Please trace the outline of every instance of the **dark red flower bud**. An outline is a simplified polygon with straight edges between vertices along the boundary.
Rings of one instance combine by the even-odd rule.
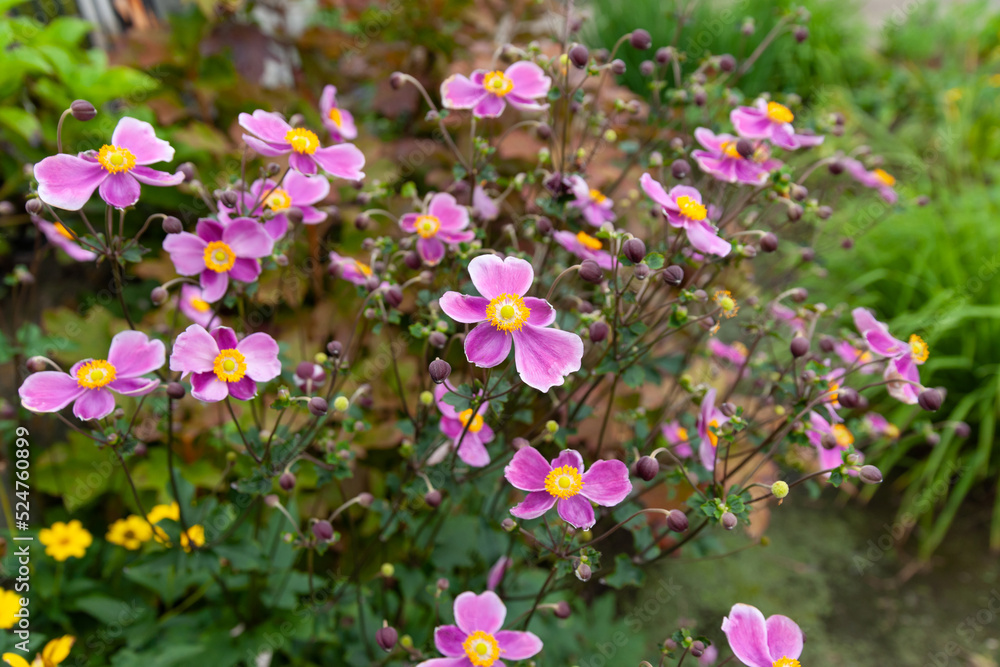
[[[387,652],[391,652],[395,646],[398,640],[398,633],[392,626],[385,626],[376,631],[376,642],[381,649]]]
[[[797,42],[800,43],[805,42],[809,35],[809,30],[804,26],[797,26],[794,30],[794,36]]]
[[[738,525],[738,519],[732,512],[728,512],[728,511],[723,513],[721,520],[722,526],[727,530],[732,530]]]
[[[918,404],[923,410],[933,412],[939,410],[943,402],[943,395],[938,389],[924,389],[918,396]]]
[[[762,251],[770,253],[776,251],[778,247],[778,240],[775,234],[769,232],[762,236],[760,242],[760,247]]]
[[[638,238],[630,238],[623,245],[623,254],[632,262],[637,264],[643,260],[646,255],[646,248],[644,242]]]
[[[80,99],[77,99],[71,103],[70,110],[73,117],[78,121],[85,122],[89,121],[96,117],[97,111],[93,104],[88,101]]]
[[[808,353],[809,349],[809,342],[804,336],[797,336],[790,342],[790,350],[792,355],[797,358],[801,357]]]
[[[859,478],[864,482],[868,484],[877,484],[883,482],[883,476],[880,470],[876,467],[872,465],[863,465],[859,472]]]
[[[636,29],[631,33],[629,41],[633,47],[639,50],[644,50],[650,48],[652,44],[652,39],[650,33],[643,29]]]
[[[442,493],[438,490],[436,489],[429,491],[425,494],[424,499],[425,503],[432,508],[437,508],[441,503],[443,499]]]
[[[685,532],[689,526],[689,521],[687,515],[683,512],[679,510],[670,510],[666,522],[669,529],[675,532]]]
[[[312,524],[312,531],[315,537],[319,540],[325,542],[331,541],[334,535],[334,530],[330,522],[326,520],[319,520]]]
[[[692,656],[696,658],[700,658],[704,653],[706,648],[704,643],[700,641],[694,641],[691,645],[689,650]]]
[[[609,332],[609,327],[604,321],[599,321],[591,324],[589,330],[589,337],[592,342],[599,343],[606,339]]]
[[[562,619],[566,619],[570,617],[571,613],[571,608],[568,602],[564,600],[560,600],[560,601],[556,603],[556,606],[554,610],[554,614],[557,618]]]
[[[729,54],[724,54],[719,57],[719,68],[724,72],[731,72],[735,70],[736,66],[736,61],[735,57]]]
[[[25,205],[25,210],[31,215],[38,215],[42,213],[44,209],[44,204],[40,199],[34,198],[28,200]]]
[[[397,90],[402,87],[405,81],[404,73],[398,72],[394,72],[389,76],[389,81],[390,85],[393,90]]]
[[[616,59],[611,63],[610,68],[613,74],[620,75],[624,74],[626,70],[626,65],[624,61],[620,59]]]
[[[581,278],[585,281],[592,284],[600,284],[604,278],[604,272],[597,263],[592,260],[588,259],[582,262],[578,271]]]
[[[222,204],[229,208],[235,208],[239,200],[239,193],[231,189],[227,189],[221,193],[219,198]]]
[[[970,435],[971,431],[970,427],[967,423],[963,422],[957,422],[954,427],[955,431],[955,435],[960,438],[966,438]]]
[[[177,382],[171,382],[167,384],[166,391],[168,397],[174,400],[182,399],[185,395],[186,391],[183,385]]]
[[[439,358],[437,358],[429,364],[429,373],[432,381],[438,384],[443,383],[450,375],[452,369],[449,363]]]
[[[428,338],[428,342],[437,349],[442,349],[447,343],[447,335],[439,331],[433,331]]]
[[[170,234],[175,234],[183,232],[183,224],[179,219],[173,216],[166,216],[162,222],[162,228],[165,233]]]
[[[295,486],[297,480],[295,475],[290,472],[284,472],[279,478],[279,485],[285,492],[291,491]]]
[[[308,408],[311,414],[318,417],[325,415],[328,410],[328,403],[324,398],[317,396],[311,398],[308,403]]]
[[[662,279],[668,284],[678,286],[684,281],[684,269],[678,265],[669,265],[662,273]]]
[[[679,180],[688,176],[691,172],[691,166],[686,160],[678,159],[671,163],[671,173],[674,178]]]
[[[647,77],[652,75],[655,71],[655,63],[649,60],[641,61],[639,69],[640,74]]]
[[[635,469],[635,474],[645,481],[650,481],[658,475],[660,468],[658,461],[654,458],[650,456],[643,456],[636,462]]]
[[[571,62],[578,68],[582,69],[586,67],[589,61],[589,52],[586,46],[579,44],[575,44],[569,51],[568,55]]]
[[[404,296],[401,288],[397,285],[391,285],[385,292],[384,297],[385,301],[390,307],[397,308],[403,301]]]

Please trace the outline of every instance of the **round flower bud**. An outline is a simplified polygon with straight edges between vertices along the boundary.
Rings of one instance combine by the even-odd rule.
[[[333,539],[334,531],[330,522],[326,520],[319,520],[312,524],[312,531],[315,537],[320,541],[327,542]]]
[[[398,633],[392,626],[385,626],[376,631],[376,642],[380,648],[388,653],[392,651],[398,640]]]
[[[643,260],[646,255],[646,248],[644,242],[638,238],[630,238],[623,245],[623,254],[632,262],[637,264]]]
[[[26,362],[26,366],[29,371],[34,372],[40,372],[45,370],[47,363],[44,357],[38,356],[30,357]]]
[[[397,308],[399,307],[403,300],[403,293],[401,288],[397,285],[392,285],[385,291],[384,296],[385,301],[390,307]]]
[[[150,298],[152,303],[157,306],[164,304],[169,299],[169,293],[163,286],[157,286],[150,292]]]
[[[437,580],[436,584],[436,588],[440,591],[444,591],[450,589],[450,581],[446,578],[442,577]]]
[[[554,434],[559,430],[559,423],[553,420],[546,421],[545,427],[548,432]]]
[[[430,363],[429,368],[430,378],[437,384],[441,384],[448,378],[452,370],[449,363],[438,358]]]
[[[673,56],[673,50],[669,47],[661,47],[656,50],[655,55],[655,59],[658,63],[662,64],[666,64],[670,62]]]
[[[776,251],[778,247],[778,240],[775,234],[769,232],[762,236],[760,242],[760,247],[762,251],[770,253]]]
[[[418,270],[422,265],[422,260],[419,254],[414,251],[409,251],[404,256],[404,263],[410,270]]]
[[[790,350],[792,355],[797,358],[805,356],[809,350],[809,341],[803,336],[795,336],[790,343]]]
[[[650,33],[643,29],[636,29],[631,34],[629,40],[631,45],[638,50],[644,50],[650,48],[652,44],[652,39]]]
[[[830,218],[834,210],[829,206],[823,205],[816,208],[816,213],[819,218],[825,220]]]
[[[675,532],[685,532],[689,526],[689,521],[687,515],[683,512],[679,510],[670,510],[666,522],[669,529]]]
[[[182,399],[185,395],[186,391],[183,385],[177,382],[171,382],[167,384],[166,391],[168,397],[174,400]]]
[[[678,265],[669,265],[662,273],[662,279],[668,284],[678,286],[684,281],[684,269]]]
[[[89,121],[96,117],[97,111],[93,104],[88,101],[80,99],[77,99],[71,103],[70,110],[73,117],[78,121],[85,122]]]
[[[876,467],[872,465],[863,465],[859,472],[859,478],[864,482],[868,484],[877,484],[883,482],[883,476],[880,470]]]
[[[671,175],[676,179],[680,180],[688,176],[691,172],[691,166],[685,159],[677,159],[672,162],[671,167]]]
[[[228,208],[235,208],[239,200],[239,193],[231,189],[224,190],[219,197],[220,201]]]
[[[515,450],[520,450],[526,447],[530,446],[530,442],[526,439],[522,437],[515,437],[511,442],[511,444]]]
[[[815,251],[810,247],[805,247],[801,249],[801,257],[804,262],[812,262],[815,258]]]
[[[732,418],[736,413],[736,407],[733,403],[729,402],[723,402],[719,407],[720,411],[727,417]]]
[[[383,563],[380,568],[380,574],[385,578],[389,578],[393,577],[395,571],[394,566],[390,563]]]
[[[350,406],[350,402],[348,398],[342,395],[337,397],[334,401],[334,409],[339,412],[345,412]]]
[[[793,30],[794,37],[798,43],[802,43],[808,38],[809,34],[809,30],[804,26],[798,26]]]
[[[771,487],[771,492],[775,498],[782,499],[788,496],[789,490],[789,485],[785,482],[780,480],[773,483]]]
[[[295,475],[290,472],[284,472],[279,478],[279,485],[285,492],[291,491],[295,486],[297,480]]]
[[[727,530],[732,530],[738,525],[738,520],[736,516],[731,512],[723,512],[721,519],[722,526]]]
[[[425,503],[432,508],[437,508],[441,503],[443,499],[442,494],[439,490],[434,489],[434,490],[429,491],[425,494],[424,499]]]
[[[635,469],[636,475],[645,481],[651,481],[658,475],[660,467],[657,460],[650,456],[643,456],[636,462]]]
[[[501,522],[501,526],[503,530],[507,532],[511,532],[517,528],[517,523],[512,519],[508,517]]]
[[[735,70],[736,66],[736,61],[735,57],[729,54],[724,54],[718,58],[719,68],[724,72],[731,72]]]
[[[835,347],[835,340],[828,336],[825,336],[820,339],[819,345],[821,350],[825,353],[830,353],[834,351]]]
[[[422,391],[419,396],[419,400],[423,405],[428,406],[432,405],[434,401],[434,396],[432,392],[428,391]]]
[[[639,68],[640,74],[647,77],[652,75],[655,71],[655,63],[650,60],[646,60],[641,63]]]
[[[366,508],[370,507],[374,501],[374,497],[371,493],[363,492],[357,495],[357,501],[360,506]]]
[[[939,410],[943,402],[943,397],[940,391],[936,389],[925,389],[919,394],[917,403],[923,410],[933,412]]]
[[[790,296],[795,303],[801,303],[805,302],[808,298],[808,291],[804,288],[799,287],[792,290]]]
[[[326,348],[329,355],[335,358],[339,357],[341,355],[343,348],[342,344],[338,341],[332,341],[327,344]]]
[[[626,65],[624,61],[620,59],[616,59],[611,63],[610,68],[613,74],[620,75],[624,74],[626,70]]]
[[[403,73],[397,71],[392,73],[389,78],[390,87],[394,90],[398,90],[405,82],[405,77]]]
[[[787,207],[786,214],[788,220],[794,222],[800,220],[803,214],[803,209],[801,205],[797,204],[792,204]]]
[[[589,329],[589,337],[592,342],[599,343],[606,339],[609,332],[609,325],[602,321],[592,323]]]
[[[429,335],[428,340],[430,344],[434,347],[438,349],[443,349],[447,342],[447,336],[443,333],[439,331],[434,331]]]
[[[173,216],[166,216],[162,222],[162,228],[165,233],[170,234],[176,234],[183,231],[183,224],[179,219]]]
[[[928,445],[932,446],[936,446],[940,443],[941,437],[939,433],[932,432],[927,435],[925,440]]]
[[[838,388],[837,395],[837,402],[843,407],[847,409],[853,409],[858,407],[860,403],[860,396],[857,391],[849,387]]]
[[[835,436],[829,433],[822,435],[820,443],[824,449],[830,450],[834,449],[839,445]]]
[[[570,617],[571,613],[571,608],[568,602],[564,600],[560,600],[560,601],[556,603],[556,606],[554,610],[554,614],[557,618],[562,619],[566,619]]]
[[[637,280],[643,280],[647,279],[651,271],[648,265],[644,264],[638,264],[633,268],[634,275]]]
[[[577,577],[580,581],[586,582],[591,578],[592,574],[592,568],[588,564],[581,562],[575,569],[575,573]]]
[[[582,69],[587,66],[589,59],[589,52],[586,46],[579,44],[575,44],[569,51],[569,59],[577,68]]]
[[[37,215],[41,214],[44,208],[44,204],[40,199],[34,198],[28,200],[25,205],[25,210],[31,215]]]
[[[704,653],[706,648],[704,643],[700,641],[694,641],[691,645],[689,649],[691,655],[696,658],[700,658]]]
[[[266,506],[274,508],[280,504],[280,500],[276,494],[270,494],[265,496],[263,500]],[[227,455],[227,460],[235,461],[236,457],[234,452],[229,452]],[[230,459],[229,454],[232,454],[233,456],[231,460]]]
[[[592,260],[588,259],[582,262],[578,271],[581,278],[585,281],[592,284],[598,284],[604,279],[604,272],[597,263]]]
[[[318,417],[327,413],[328,409],[328,403],[324,398],[317,396],[310,398],[308,404],[308,408],[311,414]]]

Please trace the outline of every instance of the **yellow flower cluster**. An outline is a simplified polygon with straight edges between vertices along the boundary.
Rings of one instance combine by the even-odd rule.
[[[87,548],[92,544],[93,540],[91,533],[84,528],[79,520],[73,520],[67,523],[57,521],[49,528],[42,529],[39,533],[39,540],[46,547],[45,553],[56,560],[62,562],[71,557],[82,558],[85,554]]]

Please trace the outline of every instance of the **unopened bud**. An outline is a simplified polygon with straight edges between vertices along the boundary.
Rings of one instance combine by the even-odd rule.
[[[227,208],[235,208],[239,200],[239,195],[235,190],[227,189],[221,193],[219,199]]]
[[[385,301],[390,307],[397,308],[403,301],[404,296],[401,288],[397,285],[392,285],[385,291],[384,296]]]
[[[718,58],[719,68],[724,72],[731,72],[735,70],[736,65],[736,61],[735,57],[729,54],[724,54]]]
[[[311,414],[318,417],[326,414],[328,410],[328,403],[324,398],[317,396],[311,398],[308,403],[308,408]]]
[[[692,656],[696,658],[700,658],[704,653],[706,648],[704,643],[696,640],[691,645],[689,650]]]
[[[859,472],[859,478],[864,482],[868,484],[877,484],[883,482],[883,476],[880,470],[876,467],[872,465],[863,465]]]
[[[334,401],[334,409],[338,412],[345,412],[350,406],[350,402],[348,398],[342,395],[337,397]]]
[[[554,610],[554,614],[557,618],[562,619],[566,619],[570,617],[571,613],[571,608],[568,602],[564,600],[560,600],[560,601],[556,603],[556,606]]]
[[[153,304],[157,306],[164,304],[168,300],[169,296],[168,290],[161,286],[157,286],[150,292],[150,299]]]
[[[780,500],[788,496],[789,490],[789,485],[785,482],[780,480],[773,483],[771,487],[771,491],[772,495]]]
[[[343,346],[339,341],[331,341],[326,345],[327,352],[331,357],[338,358],[342,354]]]
[[[620,75],[624,74],[626,70],[626,65],[624,61],[620,59],[617,59],[611,62],[610,68],[613,74]]]
[[[804,26],[798,26],[793,30],[794,37],[798,43],[802,43],[808,38],[809,34],[809,30]]]
[[[582,262],[578,271],[581,278],[585,281],[592,284],[598,284],[603,280],[604,276],[603,270],[600,267],[595,261],[588,259]]]
[[[166,216],[162,222],[162,228],[165,233],[170,234],[176,234],[183,231],[183,224],[179,219],[173,216]]]
[[[805,356],[809,350],[809,341],[803,336],[795,336],[790,343],[790,350],[792,355],[797,358]]]
[[[652,39],[650,33],[643,29],[636,29],[631,33],[629,41],[633,47],[639,50],[649,49],[652,44]]]
[[[837,395],[837,402],[843,407],[847,409],[853,409],[858,407],[860,403],[860,396],[857,391],[849,387],[838,388]]]
[[[589,59],[589,52],[586,46],[581,44],[577,44],[569,50],[569,59],[576,67],[582,69],[587,66]]]
[[[669,265],[662,273],[662,279],[668,284],[678,286],[684,281],[684,271],[682,267],[678,265]]]
[[[88,101],[80,99],[77,99],[71,103],[70,110],[73,117],[78,121],[85,122],[89,121],[96,117],[97,111],[93,104]]]
[[[933,412],[939,410],[943,402],[943,397],[940,391],[936,389],[925,389],[919,394],[917,403],[923,410]]]
[[[434,396],[432,392],[424,390],[419,395],[419,399],[421,403],[425,406],[429,406],[433,404],[434,400]]]
[[[295,475],[290,472],[284,472],[279,478],[279,485],[285,492],[291,491],[295,486],[297,480]]]
[[[447,343],[447,335],[439,331],[435,331],[430,334],[428,338],[428,342],[434,347],[438,349],[442,349]]]
[[[334,533],[333,527],[329,521],[325,520],[318,520],[312,526],[312,532],[317,539],[323,542],[327,542],[333,539]]]
[[[689,521],[687,515],[683,512],[679,510],[670,510],[666,522],[669,529],[675,532],[685,532],[689,526]]]
[[[660,467],[658,461],[654,458],[650,456],[643,456],[636,462],[635,469],[636,475],[645,481],[650,481],[654,479],[659,472]]]
[[[592,568],[587,564],[582,562],[575,568],[575,574],[580,581],[586,582],[591,578],[592,574]]]
[[[738,525],[738,520],[736,516],[731,512],[723,512],[721,519],[722,526],[727,530],[732,530]]]
[[[185,395],[186,391],[183,385],[177,382],[171,382],[167,384],[166,391],[168,397],[174,400],[182,399]]]
[[[44,209],[44,204],[40,199],[34,198],[28,200],[25,205],[25,210],[31,215],[38,215],[42,213]]]
[[[376,642],[381,649],[387,652],[391,652],[398,641],[398,633],[392,626],[385,626],[376,631]]]
[[[645,244],[640,238],[630,238],[623,245],[623,255],[636,265],[643,260],[646,255],[646,249]]]
[[[517,524],[514,520],[509,518],[505,518],[501,523],[502,529],[507,532],[511,532],[517,528]]]
[[[437,508],[441,503],[443,499],[442,494],[439,490],[435,489],[427,492],[424,496],[425,503],[432,508]]]
[[[430,378],[437,384],[441,384],[448,378],[452,370],[449,363],[439,358],[437,358],[429,364],[429,368]]]
[[[671,162],[671,175],[676,179],[680,180],[688,176],[691,172],[691,166],[686,160],[678,159]]]
[[[589,331],[589,337],[592,342],[599,343],[607,338],[609,331],[609,327],[604,321],[599,321],[591,324]]]

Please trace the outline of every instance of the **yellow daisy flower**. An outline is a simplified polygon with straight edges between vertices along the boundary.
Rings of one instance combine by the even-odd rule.
[[[66,659],[76,639],[70,635],[50,640],[32,662],[28,663],[26,659],[15,653],[5,653],[1,656],[3,661],[10,667],[55,667]]]
[[[4,590],[0,592],[0,629],[8,629],[17,624],[18,620],[16,614],[21,610],[20,595],[11,590]]]
[[[46,547],[45,553],[58,561],[64,561],[71,557],[82,558],[93,540],[91,535],[78,520],[73,520],[67,523],[57,521],[49,528],[42,529],[39,533],[39,540]]]
[[[185,551],[190,552],[192,542],[197,548],[205,544],[205,534],[203,526],[199,525],[194,525],[189,528],[187,532],[181,534],[181,543],[182,547]]]
[[[136,515],[130,515],[129,517],[115,521],[109,528],[106,538],[109,542],[119,545],[129,550],[138,550],[146,542],[152,539],[153,531],[150,525],[143,517]]]

